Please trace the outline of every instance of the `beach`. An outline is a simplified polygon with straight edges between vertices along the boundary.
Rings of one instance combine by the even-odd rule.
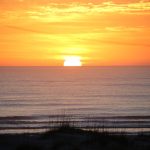
[[[27,134],[8,134],[0,135],[0,149],[5,150],[100,150],[98,149],[107,150],[117,150],[121,149],[126,150],[149,150],[150,148],[150,134],[146,135],[146,134],[129,135],[122,132],[118,133],[117,134],[105,131],[99,132],[95,130],[96,131],[87,131],[68,126],[63,126],[53,130],[42,133]]]

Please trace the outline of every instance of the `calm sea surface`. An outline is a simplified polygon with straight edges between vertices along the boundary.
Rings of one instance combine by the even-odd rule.
[[[46,128],[51,121],[58,121],[59,116],[62,115],[68,116],[81,125],[79,126],[87,126],[87,121],[90,127],[89,119],[97,122],[96,123],[102,122],[104,119],[107,123],[107,126],[111,127],[114,120],[115,120],[116,126],[122,127],[145,128],[150,128],[150,67],[0,67],[0,131],[2,132],[18,130],[34,130]]]

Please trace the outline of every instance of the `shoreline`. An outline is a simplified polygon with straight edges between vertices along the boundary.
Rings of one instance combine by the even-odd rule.
[[[104,128],[109,131],[114,132],[122,131],[123,132],[136,133],[145,132],[149,133],[150,131],[150,116],[107,116],[109,117],[101,116],[88,116],[58,115],[42,115],[38,116],[12,116],[0,117],[0,134],[3,133],[23,133],[24,131],[29,132],[33,132],[33,133],[46,131],[46,130],[50,129],[54,129],[64,124],[68,124],[74,127],[74,126],[78,128],[78,129],[91,130],[95,129],[100,130]]]

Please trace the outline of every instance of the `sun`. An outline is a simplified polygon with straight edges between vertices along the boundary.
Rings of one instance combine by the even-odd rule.
[[[82,66],[81,59],[79,56],[67,56],[66,58],[65,56],[64,62],[64,66]]]

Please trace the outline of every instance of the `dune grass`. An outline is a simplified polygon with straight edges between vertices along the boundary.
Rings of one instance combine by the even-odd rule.
[[[31,150],[29,149],[36,150],[149,150],[150,148],[150,136],[148,135],[141,134],[135,135],[128,135],[124,133],[126,132],[121,132],[116,134],[112,134],[112,133],[107,131],[104,127],[100,130],[95,129],[93,130],[83,130],[69,124],[69,122],[62,122],[59,127],[50,130],[45,132],[46,133],[39,134],[39,135],[36,142],[31,141],[27,144],[22,144],[17,147],[17,150],[24,150],[26,149]]]
[[[100,127],[93,125],[92,129],[83,129],[77,126],[72,122],[69,120],[64,119],[62,120],[57,122],[57,126],[55,126],[55,122],[47,131],[43,133],[27,134],[22,134],[0,135],[0,150],[54,150],[149,150],[150,148],[150,135],[141,134],[133,135],[126,134],[126,133],[121,131],[116,133],[108,131],[105,127],[104,125]],[[116,128],[115,131],[117,130]]]

